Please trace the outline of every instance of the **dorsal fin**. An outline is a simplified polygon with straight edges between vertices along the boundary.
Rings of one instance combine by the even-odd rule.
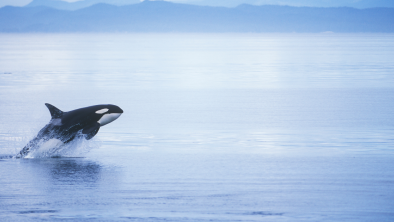
[[[62,111],[54,106],[48,103],[45,103],[45,104],[49,110],[51,115],[53,119],[56,118],[61,118],[63,114],[63,111]]]

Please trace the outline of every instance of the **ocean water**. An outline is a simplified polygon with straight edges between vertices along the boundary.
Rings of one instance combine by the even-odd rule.
[[[0,34],[0,221],[7,221],[394,221],[394,35],[389,34],[155,34]],[[102,128],[91,141],[78,141],[65,148],[58,159],[44,156],[27,159],[12,158],[51,119],[45,103],[50,103],[65,111],[98,104],[116,104],[124,110],[123,116]]]

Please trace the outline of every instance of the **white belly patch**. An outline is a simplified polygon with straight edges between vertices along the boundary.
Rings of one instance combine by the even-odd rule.
[[[100,120],[97,122],[102,126],[103,126],[117,119],[121,114],[122,113],[109,113],[111,114],[106,114],[102,116]]]

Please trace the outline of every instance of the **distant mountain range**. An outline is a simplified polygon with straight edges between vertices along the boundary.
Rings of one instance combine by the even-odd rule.
[[[298,6],[317,7],[349,7],[362,8],[385,7],[394,7],[394,0],[188,0],[189,5],[190,4],[202,5],[207,6],[214,6],[235,7],[241,4],[262,5],[278,5],[295,6],[300,7]]]
[[[394,0],[188,0],[187,3],[189,4],[205,6],[231,7],[235,7],[242,4],[261,5],[277,5],[313,7],[347,7],[362,8],[385,7],[394,7]],[[46,6],[58,9],[65,10],[75,10],[91,6],[95,4],[102,3],[110,4],[119,6],[132,4],[136,4],[141,2],[141,0],[82,0],[75,2],[67,2],[60,0],[34,0],[26,7],[42,6]],[[183,0],[166,0],[169,1],[177,1],[181,2]]]
[[[285,6],[263,6],[241,5],[234,8],[199,6],[158,1],[145,1],[137,4],[118,6],[103,4],[97,4],[81,9],[73,11],[61,10],[42,6],[32,7],[15,7],[7,6],[0,9],[0,32],[316,32],[394,32],[394,8],[386,8],[357,9],[344,7],[334,8],[293,7]]]
[[[104,3],[119,6],[134,4],[140,3],[142,1],[138,0],[85,0],[74,2],[67,2],[59,0],[33,0],[32,2],[25,6],[26,7],[31,7],[44,6],[62,10],[76,10],[92,6],[93,5],[100,3]]]

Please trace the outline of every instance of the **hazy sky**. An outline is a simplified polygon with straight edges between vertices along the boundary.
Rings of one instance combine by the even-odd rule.
[[[377,4],[382,4],[380,3],[388,2],[392,3],[394,0],[166,0],[169,1],[183,3],[200,2],[203,4],[208,3],[208,5],[238,5],[244,3],[261,5],[262,4],[277,4],[281,5],[286,4],[296,6],[342,6],[356,2],[365,1],[372,2],[377,2]],[[19,6],[23,6],[31,2],[33,0],[0,0],[0,7],[7,5]],[[73,2],[80,0],[64,0],[62,1]]]
[[[33,1],[31,0],[0,0],[0,7],[2,7],[6,5],[21,6],[27,5],[29,3]],[[80,0],[62,0],[64,1],[71,2],[75,2]]]

